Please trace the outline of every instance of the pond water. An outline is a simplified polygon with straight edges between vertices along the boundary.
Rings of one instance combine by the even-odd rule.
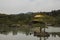
[[[60,28],[58,27],[53,27],[49,26],[48,29],[47,27],[45,31],[47,32],[51,32],[50,36],[48,37],[38,37],[33,35],[35,34],[31,34],[30,36],[29,31],[29,29],[21,31],[18,27],[18,29],[16,28],[10,28],[12,29],[8,28],[9,29],[5,28],[0,28],[0,40],[60,40]],[[52,34],[52,32],[53,32],[53,33]]]
[[[47,27],[45,31],[48,32],[60,32],[60,27],[53,27],[49,26],[48,29]]]

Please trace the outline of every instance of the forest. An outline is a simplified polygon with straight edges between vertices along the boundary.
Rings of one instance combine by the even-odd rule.
[[[44,17],[43,21],[47,23],[48,24],[52,24],[54,26],[60,26],[60,10],[54,10],[50,12],[29,12],[25,13],[13,14],[9,15],[0,13],[0,26],[10,26],[15,25],[19,26],[23,25],[27,25],[34,19],[34,15],[40,14],[38,15],[44,15]]]

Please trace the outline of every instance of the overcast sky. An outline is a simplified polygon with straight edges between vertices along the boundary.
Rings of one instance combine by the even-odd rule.
[[[27,12],[35,12],[48,11],[60,9],[60,0],[0,0],[0,13],[13,14],[15,14]]]

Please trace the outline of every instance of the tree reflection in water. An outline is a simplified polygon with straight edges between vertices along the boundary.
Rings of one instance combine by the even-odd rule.
[[[49,32],[49,35],[52,35],[52,37],[58,37],[56,36],[60,37],[60,32]],[[46,40],[51,36],[46,36],[44,37],[35,35],[35,36],[40,38],[40,40]]]
[[[21,27],[0,27],[0,34],[4,34],[7,35],[11,32],[14,34],[12,35],[17,35],[18,32],[23,33],[25,33],[27,36],[33,34],[31,32],[31,28],[30,28],[26,26],[25,27],[23,26]],[[51,37],[56,37],[56,34],[59,38],[60,36],[60,32],[51,32],[48,34],[53,36]],[[51,36],[45,37],[40,37],[42,36],[38,37],[37,35],[35,36],[41,39],[40,40],[46,40]],[[43,39],[43,38],[44,38],[45,39]]]
[[[49,38],[47,37],[40,37],[40,40],[47,40]]]

